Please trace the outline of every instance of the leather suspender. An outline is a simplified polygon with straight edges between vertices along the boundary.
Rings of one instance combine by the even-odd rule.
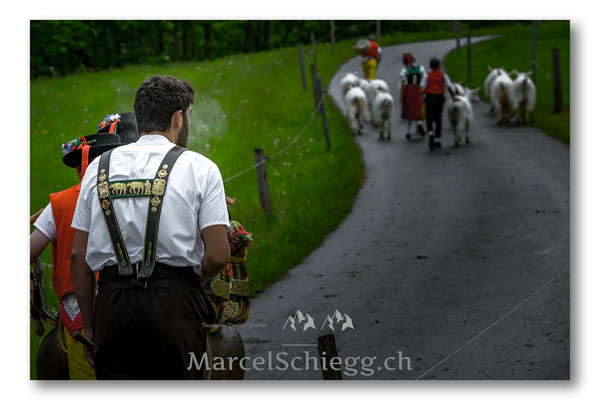
[[[148,207],[143,256],[143,262],[142,267],[138,274],[138,278],[146,278],[152,275],[154,270],[157,244],[157,238],[159,222],[165,189],[171,168],[177,159],[186,149],[178,146],[173,146],[167,153],[161,163],[161,166],[157,172],[153,182],[151,192],[153,196],[151,196]]]
[[[144,250],[144,257],[141,271],[138,271],[138,278],[146,278],[152,275],[155,265],[158,227],[161,209],[169,175],[169,171],[177,159],[186,149],[175,145],[167,153],[161,162],[152,185],[147,217]],[[110,186],[108,181],[110,158],[112,150],[102,153],[98,168],[97,187],[98,197],[117,262],[119,275],[133,275],[133,269],[113,208]]]
[[[108,183],[109,172],[110,156],[113,150],[111,150],[102,154],[98,165],[97,184],[97,188],[98,196],[105,221],[117,262],[119,274],[124,275],[131,275],[133,270],[129,256],[116,219],[109,188],[109,181]]]

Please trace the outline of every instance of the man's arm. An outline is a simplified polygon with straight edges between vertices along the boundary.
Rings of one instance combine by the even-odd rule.
[[[202,260],[202,264],[200,274],[200,279],[201,283],[215,276],[223,269],[227,266],[230,256],[230,248],[225,225],[214,225],[202,229],[201,233],[205,248],[205,252]]]
[[[36,259],[40,256],[50,241],[50,239],[44,235],[41,231],[36,228],[30,236],[30,265],[34,263]]]
[[[76,230],[75,233],[70,261],[70,266],[75,296],[80,307],[85,337],[93,341],[93,330],[95,289],[96,281],[94,272],[89,267],[85,259],[87,250],[88,232]]]

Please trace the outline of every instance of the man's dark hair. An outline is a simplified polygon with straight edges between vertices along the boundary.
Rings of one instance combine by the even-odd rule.
[[[435,69],[439,67],[440,63],[440,61],[436,58],[432,58],[430,61],[430,67],[433,69]]]
[[[171,122],[171,117],[176,111],[181,110],[185,113],[194,100],[194,89],[188,82],[169,76],[154,75],[143,82],[137,90],[134,105],[134,110],[138,128],[140,133],[156,132],[165,132],[169,129]]]

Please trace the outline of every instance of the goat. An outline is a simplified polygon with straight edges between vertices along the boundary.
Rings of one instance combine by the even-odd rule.
[[[489,73],[484,82],[484,92],[487,98],[491,100],[491,93],[493,84],[497,77],[501,75],[507,75],[507,74],[503,67],[492,69],[489,65],[488,67]],[[490,102],[490,112],[494,113],[494,109],[491,101]]]
[[[363,123],[366,111],[366,96],[362,89],[358,87],[352,87],[347,93],[344,98],[346,115],[353,135],[360,134],[363,128]]]
[[[517,114],[518,122],[527,123],[529,122],[529,114],[534,108],[536,100],[536,86],[530,78],[532,72],[531,71],[524,73],[517,72],[517,76],[512,85],[510,94],[513,110]]]
[[[393,97],[388,93],[379,93],[373,101],[372,108],[372,113],[373,121],[379,130],[380,138],[382,141],[384,138],[384,132],[387,132],[387,140],[391,140],[391,120],[394,109],[394,104]]]
[[[367,106],[368,112],[371,116],[373,113],[373,102],[376,96],[380,93],[390,93],[389,87],[385,81],[380,79],[375,79],[370,81],[367,87],[365,92],[367,99]],[[376,127],[375,122],[373,121]]]
[[[473,98],[478,98],[477,91],[478,93],[479,88],[472,90],[468,88],[464,88],[465,95],[459,95],[455,96],[457,100],[455,101],[450,101],[447,108],[448,115],[454,136],[454,142],[456,147],[460,146],[461,140],[460,130],[465,132],[465,140],[466,144],[470,144],[469,130],[474,118],[473,111],[470,99]]]
[[[499,125],[510,120],[514,113],[510,94],[512,90],[513,81],[508,74],[502,74],[495,79],[491,89],[491,105],[497,117]]]
[[[360,80],[355,74],[351,73],[348,73],[344,75],[340,81],[341,90],[342,94],[342,99],[344,99],[349,90],[355,87],[359,87],[360,85]]]

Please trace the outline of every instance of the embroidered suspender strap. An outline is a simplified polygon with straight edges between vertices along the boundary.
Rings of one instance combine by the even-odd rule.
[[[113,206],[108,183],[110,158],[112,150],[102,154],[98,165],[97,184],[97,191],[102,211],[113,248],[117,262],[119,275],[131,275],[133,271],[132,265],[123,239],[116,218]]]
[[[162,161],[152,184],[151,194],[148,209],[145,236],[144,243],[143,262],[138,274],[138,278],[147,278],[152,275],[154,270],[157,245],[157,236],[161,210],[168,179],[173,166],[177,159],[186,149],[178,146],[173,146],[167,153]]]

